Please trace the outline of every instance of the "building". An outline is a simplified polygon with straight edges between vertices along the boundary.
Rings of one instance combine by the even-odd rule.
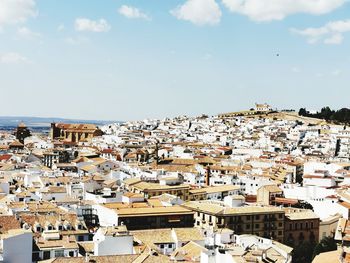
[[[15,229],[11,229],[6,232],[6,234],[2,234],[0,237],[1,238],[0,243],[1,252],[0,253],[0,262],[13,263],[23,262],[24,263],[32,263],[32,259],[33,239],[31,230]]]
[[[340,214],[335,214],[323,219],[320,221],[319,234],[319,240],[321,240],[325,237],[333,237],[336,231],[337,225],[340,218],[342,218],[342,215]]]
[[[117,227],[103,227],[98,229],[93,238],[94,248],[94,256],[120,255],[129,255],[133,254],[133,236],[129,234],[128,229],[124,226]]]
[[[41,237],[36,238],[33,249],[33,262],[59,257],[77,257],[78,255],[79,249],[78,245],[74,236],[62,236],[59,231],[55,230],[48,230],[44,231]]]
[[[260,187],[257,192],[257,202],[262,204],[265,205],[269,205],[274,201],[276,197],[279,197],[283,194],[283,190],[281,189],[276,185],[267,185]]]
[[[55,149],[50,149],[43,152],[43,156],[42,161],[43,159],[43,164],[48,167],[51,168],[56,164],[61,163],[67,164],[68,163],[70,159],[70,155],[69,154],[65,149],[59,148],[53,148]]]
[[[282,243],[284,239],[284,215],[285,213],[281,208],[268,206],[256,206],[228,207],[220,203],[209,201],[192,201],[183,204],[182,206],[187,208],[195,212],[195,225],[199,227],[206,227],[211,226],[221,228],[226,228],[234,230],[236,234],[254,234],[263,237],[272,238]]]
[[[200,263],[223,263],[221,262],[230,263],[253,262],[260,263],[271,262],[288,263],[292,263],[292,254],[293,248],[285,245],[272,239],[268,239],[253,235],[232,235],[232,241],[228,243],[216,244],[214,245],[213,239],[216,240],[215,237],[207,240],[205,250],[202,251],[200,259]]]
[[[51,123],[51,128],[50,135],[52,140],[57,139],[68,140],[66,141],[75,142],[86,141],[90,142],[91,141],[93,137],[101,136],[104,134],[103,133],[96,125],[92,124],[75,124],[55,123]]]
[[[170,207],[156,207],[134,208],[130,208],[120,209],[117,211],[119,224],[123,224],[127,226],[127,228],[131,230],[144,229],[170,228],[185,227],[193,227],[194,223],[194,213],[190,210],[182,207],[176,206]]]
[[[189,199],[192,201],[207,200],[214,200],[223,201],[225,197],[230,196],[237,195],[239,192],[240,188],[239,186],[231,185],[223,185],[221,186],[212,186],[195,189],[189,191],[190,195]]]
[[[190,185],[181,184],[173,185],[163,185],[156,183],[145,182],[138,179],[128,179],[124,181],[124,182],[129,190],[130,192],[143,194],[145,198],[150,198],[156,196],[158,196],[164,194],[168,194],[175,195],[179,197],[184,201],[188,200],[189,196]]]
[[[259,112],[268,112],[272,111],[272,107],[266,103],[262,104],[260,104],[256,103],[255,106],[255,110]]]
[[[23,144],[24,143],[24,139],[31,136],[31,132],[30,131],[22,121],[18,126],[15,132],[16,139]]]
[[[290,245],[295,246],[305,241],[309,242],[314,243],[319,241],[319,234],[320,220],[319,216],[315,214],[312,210],[291,208],[287,208],[285,211],[285,230],[284,228],[285,237],[284,242]]]
[[[169,228],[190,227],[194,227],[194,212],[181,206],[149,206],[145,203],[141,203],[135,207],[134,205],[130,207],[128,204],[118,203],[112,203],[108,204],[95,206],[101,226],[125,225],[128,230],[156,229],[161,228]]]

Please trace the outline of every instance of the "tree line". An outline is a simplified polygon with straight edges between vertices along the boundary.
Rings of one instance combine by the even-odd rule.
[[[330,107],[326,106],[328,107],[323,107],[320,112],[312,113],[311,113],[305,108],[301,108],[299,111],[299,115],[302,116],[316,118],[323,119],[328,121],[332,121],[338,123],[342,123],[349,124],[350,122],[350,109],[346,108],[343,108],[339,110],[334,110],[330,109]]]

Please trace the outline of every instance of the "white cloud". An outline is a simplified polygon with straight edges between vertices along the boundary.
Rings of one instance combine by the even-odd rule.
[[[339,20],[341,21],[336,21],[330,22],[325,25],[321,27],[301,29],[291,29],[291,32],[295,33],[302,36],[306,37],[308,42],[312,44],[317,43],[321,41],[326,44],[341,44],[343,41],[344,37],[343,33],[350,32],[350,20]]]
[[[64,42],[70,45],[79,45],[84,44],[90,41],[89,40],[89,39],[85,37],[79,36],[77,37],[68,37],[64,39]]]
[[[25,57],[17,53],[11,52],[7,52],[9,53],[0,53],[0,63],[3,64],[14,64],[28,62],[28,59]]]
[[[251,20],[258,21],[264,21],[281,20],[290,15],[299,13],[303,13],[315,15],[319,15],[328,13],[343,5],[347,0],[222,0],[225,6],[232,12],[237,13],[248,16]]]
[[[292,67],[291,71],[292,69],[292,72],[296,73],[300,73],[301,71],[302,70],[298,67]]]
[[[340,44],[342,43],[344,38],[342,34],[336,33],[338,34],[335,34],[331,36],[330,37],[325,39],[324,42],[326,44]]]
[[[336,77],[340,75],[341,75],[342,72],[338,69],[337,69],[333,71],[332,70],[331,75]]]
[[[185,3],[170,11],[170,13],[178,19],[182,20],[189,21],[197,25],[206,25],[204,24],[214,25],[219,23],[221,18],[222,13],[219,6],[215,0],[187,0]]]
[[[133,19],[140,19],[151,20],[151,18],[146,14],[142,12],[142,11],[135,7],[124,5],[122,5],[118,10],[119,14],[120,14],[128,18]]]
[[[97,21],[92,20],[85,18],[77,18],[75,21],[75,29],[78,31],[82,31],[101,32],[108,32],[111,28],[111,27],[108,22],[104,19],[100,19]]]
[[[209,60],[213,58],[213,55],[209,53],[207,53],[203,56],[203,60]]]
[[[17,33],[21,38],[30,39],[36,39],[41,37],[41,34],[36,32],[31,31],[29,28],[25,27],[21,27],[17,29]]]
[[[57,28],[57,31],[61,32],[61,30],[62,32],[65,28],[64,24],[60,24]]]
[[[26,22],[27,19],[31,17],[35,17],[37,15],[37,11],[35,9],[35,1],[33,0],[0,0],[0,28],[4,27],[6,25],[10,25],[22,23]]]

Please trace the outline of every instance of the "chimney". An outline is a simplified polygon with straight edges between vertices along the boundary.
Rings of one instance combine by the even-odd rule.
[[[206,171],[206,185],[209,186],[210,184],[210,176],[211,178],[210,173],[210,169],[209,164],[206,169],[207,173]]]

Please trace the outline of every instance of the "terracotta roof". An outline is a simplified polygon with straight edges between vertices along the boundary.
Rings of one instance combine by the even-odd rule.
[[[17,229],[21,228],[19,221],[14,217],[16,216],[10,215],[0,215],[0,234],[4,234],[9,230],[13,229]]]

